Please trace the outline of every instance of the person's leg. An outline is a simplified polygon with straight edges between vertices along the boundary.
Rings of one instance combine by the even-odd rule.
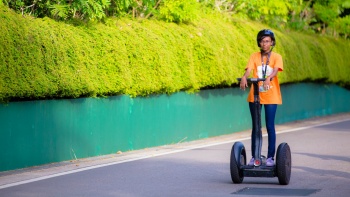
[[[266,125],[268,136],[268,151],[267,158],[274,158],[275,154],[276,141],[275,122],[275,116],[277,108],[277,104],[266,104],[264,105],[265,111],[265,117]]]

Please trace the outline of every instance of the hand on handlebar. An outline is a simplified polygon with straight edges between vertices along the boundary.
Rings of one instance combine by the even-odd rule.
[[[270,83],[271,79],[269,78],[267,78],[263,83],[263,85],[265,90],[269,90],[270,88]]]
[[[241,79],[240,84],[240,88],[241,90],[245,90],[246,88],[247,86],[248,88],[248,85],[246,77],[243,76]]]

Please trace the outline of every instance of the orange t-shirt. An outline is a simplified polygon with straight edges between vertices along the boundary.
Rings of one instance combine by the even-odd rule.
[[[276,75],[270,83],[270,89],[265,92],[259,92],[260,99],[260,103],[263,104],[282,104],[282,98],[280,90],[280,87],[277,75]],[[252,54],[246,68],[251,68],[253,71],[253,78],[263,78],[263,74],[261,58],[261,52],[257,52]],[[279,71],[283,71],[283,62],[282,57],[279,53],[271,52],[269,63],[267,66],[266,73],[266,77],[270,75],[273,71],[274,67],[279,69]],[[252,83],[250,90],[247,100],[249,102],[254,102],[254,97],[253,92],[254,88]],[[267,59],[266,56],[263,60],[264,64],[266,64]],[[263,83],[264,82],[259,82],[259,85]]]

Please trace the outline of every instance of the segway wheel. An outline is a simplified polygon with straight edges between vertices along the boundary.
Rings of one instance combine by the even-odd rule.
[[[289,145],[286,143],[281,143],[278,147],[277,152],[276,171],[279,182],[282,185],[288,185],[290,180],[291,174],[291,164],[292,166],[291,157],[291,153]]]
[[[244,146],[241,142],[235,142],[231,149],[230,166],[231,178],[234,184],[235,183],[242,183],[242,182],[244,178],[243,171],[241,168],[241,166],[246,165],[246,152]]]

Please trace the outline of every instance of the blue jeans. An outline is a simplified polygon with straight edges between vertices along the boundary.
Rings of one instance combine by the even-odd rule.
[[[268,151],[267,158],[271,158],[270,157],[274,158],[276,145],[276,141],[275,122],[275,116],[277,109],[277,104],[264,104],[265,112],[265,119],[266,127],[268,135]],[[252,142],[252,155],[254,155],[255,149],[255,135],[252,134],[251,140]],[[252,119],[255,110],[254,103],[249,102],[250,114],[251,112]],[[254,128],[254,123],[252,132],[253,134]],[[261,104],[260,107],[260,111],[262,107],[262,105]]]

